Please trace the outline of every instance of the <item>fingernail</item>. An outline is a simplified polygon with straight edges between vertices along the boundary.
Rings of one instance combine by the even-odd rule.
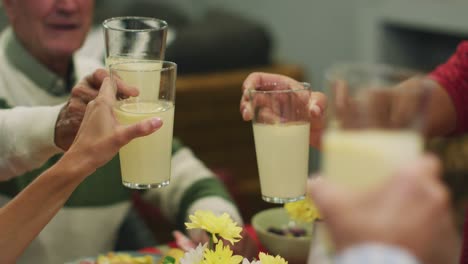
[[[151,124],[153,127],[157,127],[160,126],[162,124],[162,120],[159,118],[154,118],[151,120]]]
[[[316,116],[320,116],[322,115],[322,111],[320,107],[317,105],[317,101],[314,99],[312,99],[309,103],[309,110],[315,114]]]

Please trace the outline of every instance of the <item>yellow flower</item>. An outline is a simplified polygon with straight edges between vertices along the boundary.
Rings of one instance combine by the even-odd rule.
[[[290,217],[292,219],[296,221],[305,222],[311,222],[318,218],[321,218],[320,214],[312,199],[308,198],[302,200],[285,204],[284,206]]]
[[[223,243],[224,242],[220,241],[219,242],[216,246],[215,251],[213,251],[207,248],[205,250],[204,259],[201,264],[239,264],[243,261],[243,257],[239,255],[234,255],[233,257],[233,251],[227,246],[223,247]]]
[[[284,259],[278,255],[275,257],[269,255],[262,252],[259,255],[260,260],[261,264],[288,264],[288,262]]]
[[[193,229],[200,228],[212,234],[212,236],[214,243],[218,243],[218,238],[215,236],[217,235],[233,244],[241,239],[242,237],[240,234],[242,230],[231,218],[227,213],[223,213],[221,216],[217,216],[213,213],[209,211],[197,210],[194,215],[189,216],[191,223],[185,223],[187,229]]]

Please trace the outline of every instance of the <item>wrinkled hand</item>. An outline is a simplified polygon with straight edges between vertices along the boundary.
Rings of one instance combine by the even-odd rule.
[[[158,118],[154,118],[142,121],[138,123],[126,126],[120,125],[114,117],[113,108],[116,98],[116,94],[110,82],[110,78],[105,78],[100,89],[98,96],[93,100],[88,103],[81,125],[73,142],[69,149],[64,155],[64,157],[72,157],[75,162],[80,161],[84,170],[83,174],[87,174],[106,163],[115,156],[121,147],[130,142],[134,138],[148,135],[154,132],[162,126],[162,121]],[[122,89],[129,89],[129,93],[137,96],[138,92],[135,88],[127,87],[122,87]]]
[[[314,200],[326,222],[328,229],[338,251],[343,250],[359,243],[371,242],[384,243],[398,246],[407,250],[415,255],[424,263],[455,263],[459,255],[460,246],[451,212],[449,193],[438,178],[440,171],[440,165],[436,159],[429,157],[425,157],[404,170],[390,180],[386,185],[367,193],[361,193],[351,192],[331,184],[324,179],[309,181],[308,190]]]
[[[242,88],[242,92],[243,92],[240,103],[240,112],[244,120],[249,122],[253,117],[252,106],[250,100],[248,90],[267,84],[275,83],[279,82],[288,84],[292,87],[302,88],[302,84],[294,79],[282,75],[258,72],[253,72],[244,81]],[[308,101],[308,105],[310,113],[310,144],[315,147],[319,147],[321,134],[324,127],[324,112],[326,108],[326,99],[325,95],[319,92],[312,92]]]
[[[87,76],[76,85],[71,91],[70,98],[60,112],[55,127],[54,141],[57,147],[61,148],[63,150],[67,150],[74,140],[84,116],[87,104],[97,96],[103,81],[109,75],[107,71],[103,69],[98,69],[92,74]],[[118,88],[120,93],[124,96],[135,96],[136,90],[119,83]]]

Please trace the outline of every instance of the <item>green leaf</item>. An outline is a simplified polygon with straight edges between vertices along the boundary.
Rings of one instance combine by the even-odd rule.
[[[175,264],[176,261],[174,257],[168,256],[166,256],[163,260],[162,264]]]

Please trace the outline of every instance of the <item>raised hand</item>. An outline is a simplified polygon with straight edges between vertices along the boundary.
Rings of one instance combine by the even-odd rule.
[[[240,103],[240,113],[245,121],[250,121],[253,117],[252,103],[249,97],[249,89],[257,89],[257,87],[275,87],[268,84],[282,83],[287,85],[292,89],[302,89],[304,88],[303,84],[291,78],[282,75],[258,72],[253,72],[245,80],[242,86],[242,95]],[[321,133],[324,127],[324,113],[327,104],[325,94],[318,92],[312,92],[308,94],[308,98],[297,98],[302,102],[306,103],[310,112],[310,144],[315,147],[319,147]]]

